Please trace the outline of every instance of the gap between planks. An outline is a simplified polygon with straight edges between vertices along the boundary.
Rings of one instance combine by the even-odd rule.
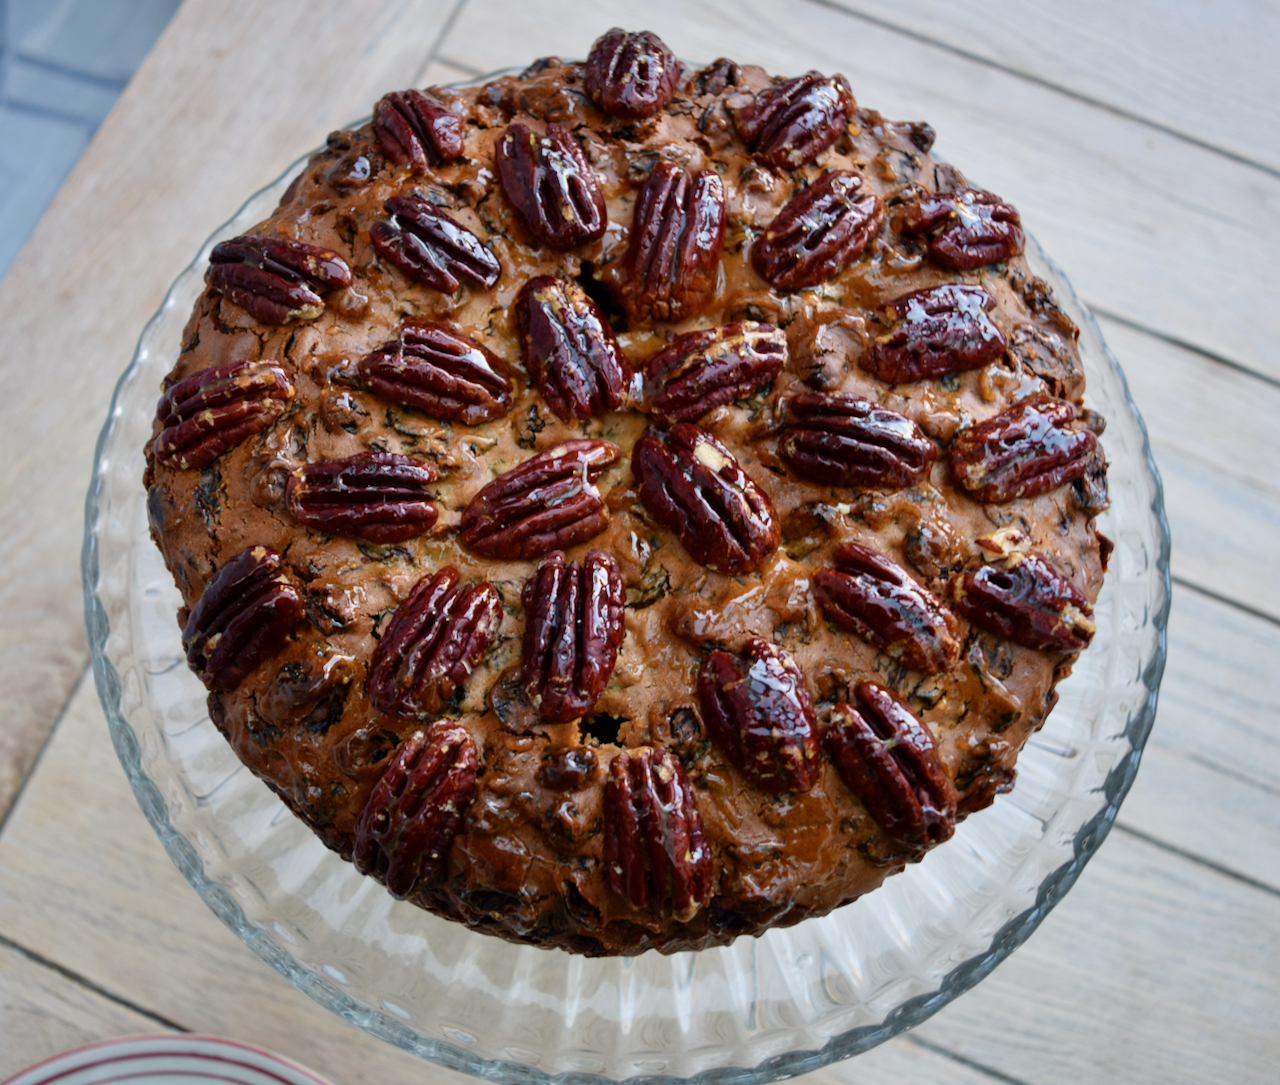
[[[53,972],[62,978],[120,1007],[142,1016],[166,1029],[182,1033],[191,1033],[191,1029],[153,1010],[106,988],[63,964],[25,946],[0,933],[0,946],[20,955],[29,961]]]
[[[1214,143],[1149,117],[1015,67],[898,23],[843,4],[836,0],[802,0],[808,3],[902,36],[907,39],[936,48],[1010,76],[1127,120],[1279,179],[1280,170],[1222,145]]]

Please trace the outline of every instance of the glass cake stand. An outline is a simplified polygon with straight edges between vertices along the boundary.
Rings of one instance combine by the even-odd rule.
[[[1066,280],[1030,240],[1027,257],[1080,328],[1090,406],[1106,416],[1112,506],[1099,525],[1117,544],[1096,610],[1097,636],[1060,689],[1061,701],[1021,756],[1016,789],[958,827],[954,839],[871,894],[827,916],[699,953],[594,959],[505,943],[401,903],[326,848],[237,758],[207,717],[204,689],[185,664],[175,614],[181,598],[148,534],[142,448],[148,439],[162,378],[173,363],[214,242],[245,232],[271,212],[304,158],[218,230],[171,288],[119,382],[99,442],[87,506],[83,564],[86,616],[97,684],[115,746],[139,802],[171,857],[208,905],[254,952],[312,998],[377,1037],[447,1067],[502,1082],[764,1082],[802,1073],[867,1050],[933,1014],[986,975],[1027,938],[1071,886],[1105,837],[1133,779],[1152,723],[1163,666],[1169,598],[1169,538],[1158,473],[1122,372]]]

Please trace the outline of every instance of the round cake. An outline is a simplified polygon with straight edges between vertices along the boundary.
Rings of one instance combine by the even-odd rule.
[[[952,835],[956,823],[1014,785],[1016,755],[1056,702],[1055,688],[1088,640],[1110,545],[1094,525],[1107,500],[1100,418],[1085,409],[1076,329],[1027,266],[1018,211],[929,156],[933,130],[859,108],[843,75],[781,78],[723,59],[694,71],[654,35],[610,30],[582,64],[549,59],[477,86],[387,93],[365,126],[331,134],[262,224],[216,246],[146,450],[151,529],[186,603],[178,615],[189,664],[209,689],[209,714],[241,760],[330,846],[401,899],[516,942],[594,955],[698,949],[823,914],[866,893]]]

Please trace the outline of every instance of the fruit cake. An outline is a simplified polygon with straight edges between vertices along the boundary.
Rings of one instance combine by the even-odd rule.
[[[1027,265],[1018,210],[929,156],[934,131],[859,107],[844,75],[775,76],[722,58],[699,70],[679,63],[659,37],[612,29],[580,64],[548,58],[478,85],[387,93],[364,126],[331,134],[260,225],[215,247],[146,449],[151,531],[184,598],[178,618],[189,664],[208,689],[209,716],[240,757],[325,843],[401,899],[508,940],[593,955],[700,949],[825,913],[868,892],[951,836],[956,823],[1014,785],[1016,755],[1055,704],[1055,687],[1094,634],[1093,611],[1110,545],[1094,526],[1107,501],[1101,418],[1085,409],[1076,328]]]

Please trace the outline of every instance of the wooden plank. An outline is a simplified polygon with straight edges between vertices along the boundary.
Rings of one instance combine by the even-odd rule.
[[[696,60],[728,55],[789,75],[811,68],[847,71],[860,101],[890,117],[928,120],[939,131],[938,150],[973,178],[1018,205],[1029,228],[1070,275],[1087,302],[1280,378],[1280,309],[1270,299],[1280,227],[1280,179],[1109,112],[939,48],[869,24],[843,12],[795,0],[785,2],[710,0],[698,6],[648,4],[640,21],[662,35],[680,55]],[[476,1],[464,8],[441,46],[441,56],[480,70],[523,63],[538,53],[584,56],[595,36],[612,24],[635,25],[634,7],[619,0],[553,0],[503,13],[504,32],[492,34],[494,5]]]
[[[938,4],[927,0],[822,0],[1096,101],[1274,170],[1280,169],[1280,68],[1274,62],[1272,43],[1280,36],[1280,8],[1266,0],[1250,0],[1230,4],[1174,3],[1152,0],[1116,4],[1103,0],[1080,0],[1053,5],[1021,0]]]
[[[166,1031],[157,1021],[96,993],[63,974],[6,945],[0,944],[0,1081],[48,1057],[73,1048],[112,1037]]]
[[[1280,655],[1280,625],[1256,618],[1188,589],[1175,587],[1168,636],[1169,655],[1154,729],[1135,786],[1121,809],[1119,823],[1280,891],[1280,713],[1274,694],[1273,672]]]
[[[397,1051],[361,1033],[309,1001],[249,952],[211,913],[171,863],[133,799],[109,742],[106,725],[90,680],[78,690],[44,757],[0,837],[0,933],[115,995],[195,1031],[219,1033],[265,1046],[307,1064],[344,1085],[427,1081],[447,1083],[470,1080]],[[859,1083],[891,1085],[904,1078],[953,1081],[958,1085],[989,1085],[989,1076],[901,1039],[856,1062]],[[814,1074],[816,1083],[850,1080],[843,1065]],[[0,971],[0,999],[4,993],[4,974]],[[0,1017],[0,1039],[7,1031]]]
[[[367,113],[377,96],[419,73],[454,0],[326,0],[301,6],[261,2],[227,7],[207,0],[185,3],[135,76],[0,286],[0,353],[5,393],[0,399],[0,524],[0,710],[0,814],[5,808],[86,661],[78,557],[92,449],[114,384],[133,351],[137,336],[172,281],[212,230],[250,194],[333,129]]]
[[[1174,542],[1172,561],[1174,575],[1248,607],[1280,618],[1280,568],[1275,559],[1275,540],[1280,537],[1280,440],[1276,439],[1275,419],[1280,416],[1280,387],[1104,318],[1099,322],[1110,347],[1124,368],[1134,398],[1148,427],[1155,457],[1164,478],[1167,510]]]
[[[1031,1085],[1077,1085],[1081,1082],[1124,1082],[1128,1085],[1202,1085],[1206,1082],[1273,1083],[1280,1052],[1280,916],[1275,895],[1240,883],[1121,832],[1113,832],[1073,889],[1032,938],[984,982],[917,1030],[917,1035]]]

